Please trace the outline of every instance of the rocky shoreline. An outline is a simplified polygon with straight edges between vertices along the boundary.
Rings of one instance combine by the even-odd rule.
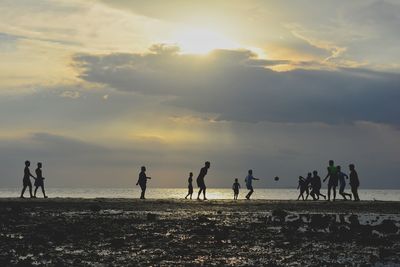
[[[27,266],[38,265],[61,266],[131,266],[223,265],[248,266],[252,265],[273,266],[299,266],[400,265],[400,202],[350,202],[338,201],[334,203],[318,202],[256,200],[252,201],[244,201],[215,200],[211,201],[159,200],[107,199],[11,199],[0,199],[0,266]]]

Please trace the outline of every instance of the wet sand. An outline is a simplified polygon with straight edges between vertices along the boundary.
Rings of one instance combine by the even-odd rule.
[[[333,265],[341,266],[356,265],[400,265],[400,202],[363,201],[358,203],[341,201],[336,202],[245,200],[234,201],[224,200],[201,201],[177,200],[97,199],[5,199],[0,199],[0,266],[16,265],[21,266],[42,265],[59,266],[130,266],[223,265],[248,266],[310,266]]]

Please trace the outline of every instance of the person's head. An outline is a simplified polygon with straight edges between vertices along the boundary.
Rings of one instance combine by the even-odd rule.
[[[238,182],[238,178],[235,178],[235,182],[237,183]]]
[[[30,161],[26,160],[25,162],[25,166],[29,167],[30,165]]]
[[[210,162],[208,161],[205,162],[205,167],[208,168],[210,168]]]
[[[333,166],[334,165],[334,161],[333,160],[329,160],[329,166]]]
[[[37,165],[38,168],[42,168],[42,163],[40,162],[38,162]]]
[[[146,171],[146,167],[144,166],[142,166],[141,169],[142,172],[145,172]]]
[[[319,174],[318,173],[315,169],[313,172],[314,177],[315,176]]]
[[[312,176],[312,173],[310,172],[308,172],[307,176],[310,177]]]
[[[192,171],[191,173],[190,171],[189,176],[192,177],[193,175]]]
[[[355,168],[355,165],[354,164],[350,164],[349,167],[349,168],[352,172]]]
[[[249,171],[248,169],[248,174],[251,175],[253,174],[253,172],[251,168]]]
[[[338,172],[339,171],[341,171],[341,166],[339,164],[337,167]]]

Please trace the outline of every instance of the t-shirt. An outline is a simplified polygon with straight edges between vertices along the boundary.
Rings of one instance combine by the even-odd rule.
[[[24,177],[22,178],[26,179],[29,179],[30,177],[30,171],[28,167],[25,167],[24,170]]]
[[[145,173],[146,172],[140,172],[139,177],[138,183],[141,184],[146,184],[147,182],[147,177]]]
[[[357,172],[354,170],[355,171],[351,171],[350,174],[350,185],[353,186],[357,186],[355,187],[359,186],[359,180]]]
[[[240,184],[236,182],[232,185],[234,186],[232,187],[234,191],[239,191],[240,185]]]
[[[346,174],[342,172],[338,172],[338,178],[341,185],[345,185],[345,177],[347,176]]]
[[[254,180],[254,179],[253,175],[251,175],[249,174],[245,179],[246,185],[247,187],[251,187],[252,185],[252,180]]]
[[[192,177],[189,177],[188,180],[188,186],[191,187],[192,187],[192,179],[193,181]]]

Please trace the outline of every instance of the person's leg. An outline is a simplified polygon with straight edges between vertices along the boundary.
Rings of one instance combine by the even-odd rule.
[[[254,191],[252,187],[251,188],[248,196],[249,200]]]
[[[331,192],[332,186],[331,184],[328,184],[328,192],[327,193],[328,197],[328,201],[330,201]]]
[[[202,187],[201,186],[198,192],[198,196],[197,199],[200,199],[200,195],[202,191]]]
[[[305,200],[307,200],[310,194],[309,189],[307,186],[305,193],[306,191],[306,196]]]
[[[24,196],[23,196],[25,192],[27,186],[25,185],[23,185],[23,188],[21,192],[21,196],[19,197],[24,198]]]
[[[204,185],[203,192],[203,199],[206,200],[207,200],[206,195],[206,188]]]
[[[35,186],[34,193],[34,197],[36,197],[37,189],[38,191],[38,186]]]
[[[333,201],[337,200],[336,199],[336,186],[334,186],[332,187],[333,193]]]
[[[32,189],[32,185],[28,185],[30,194],[30,197],[33,198]]]
[[[44,185],[41,186],[41,187],[44,198],[48,198],[47,197],[45,193]]]

